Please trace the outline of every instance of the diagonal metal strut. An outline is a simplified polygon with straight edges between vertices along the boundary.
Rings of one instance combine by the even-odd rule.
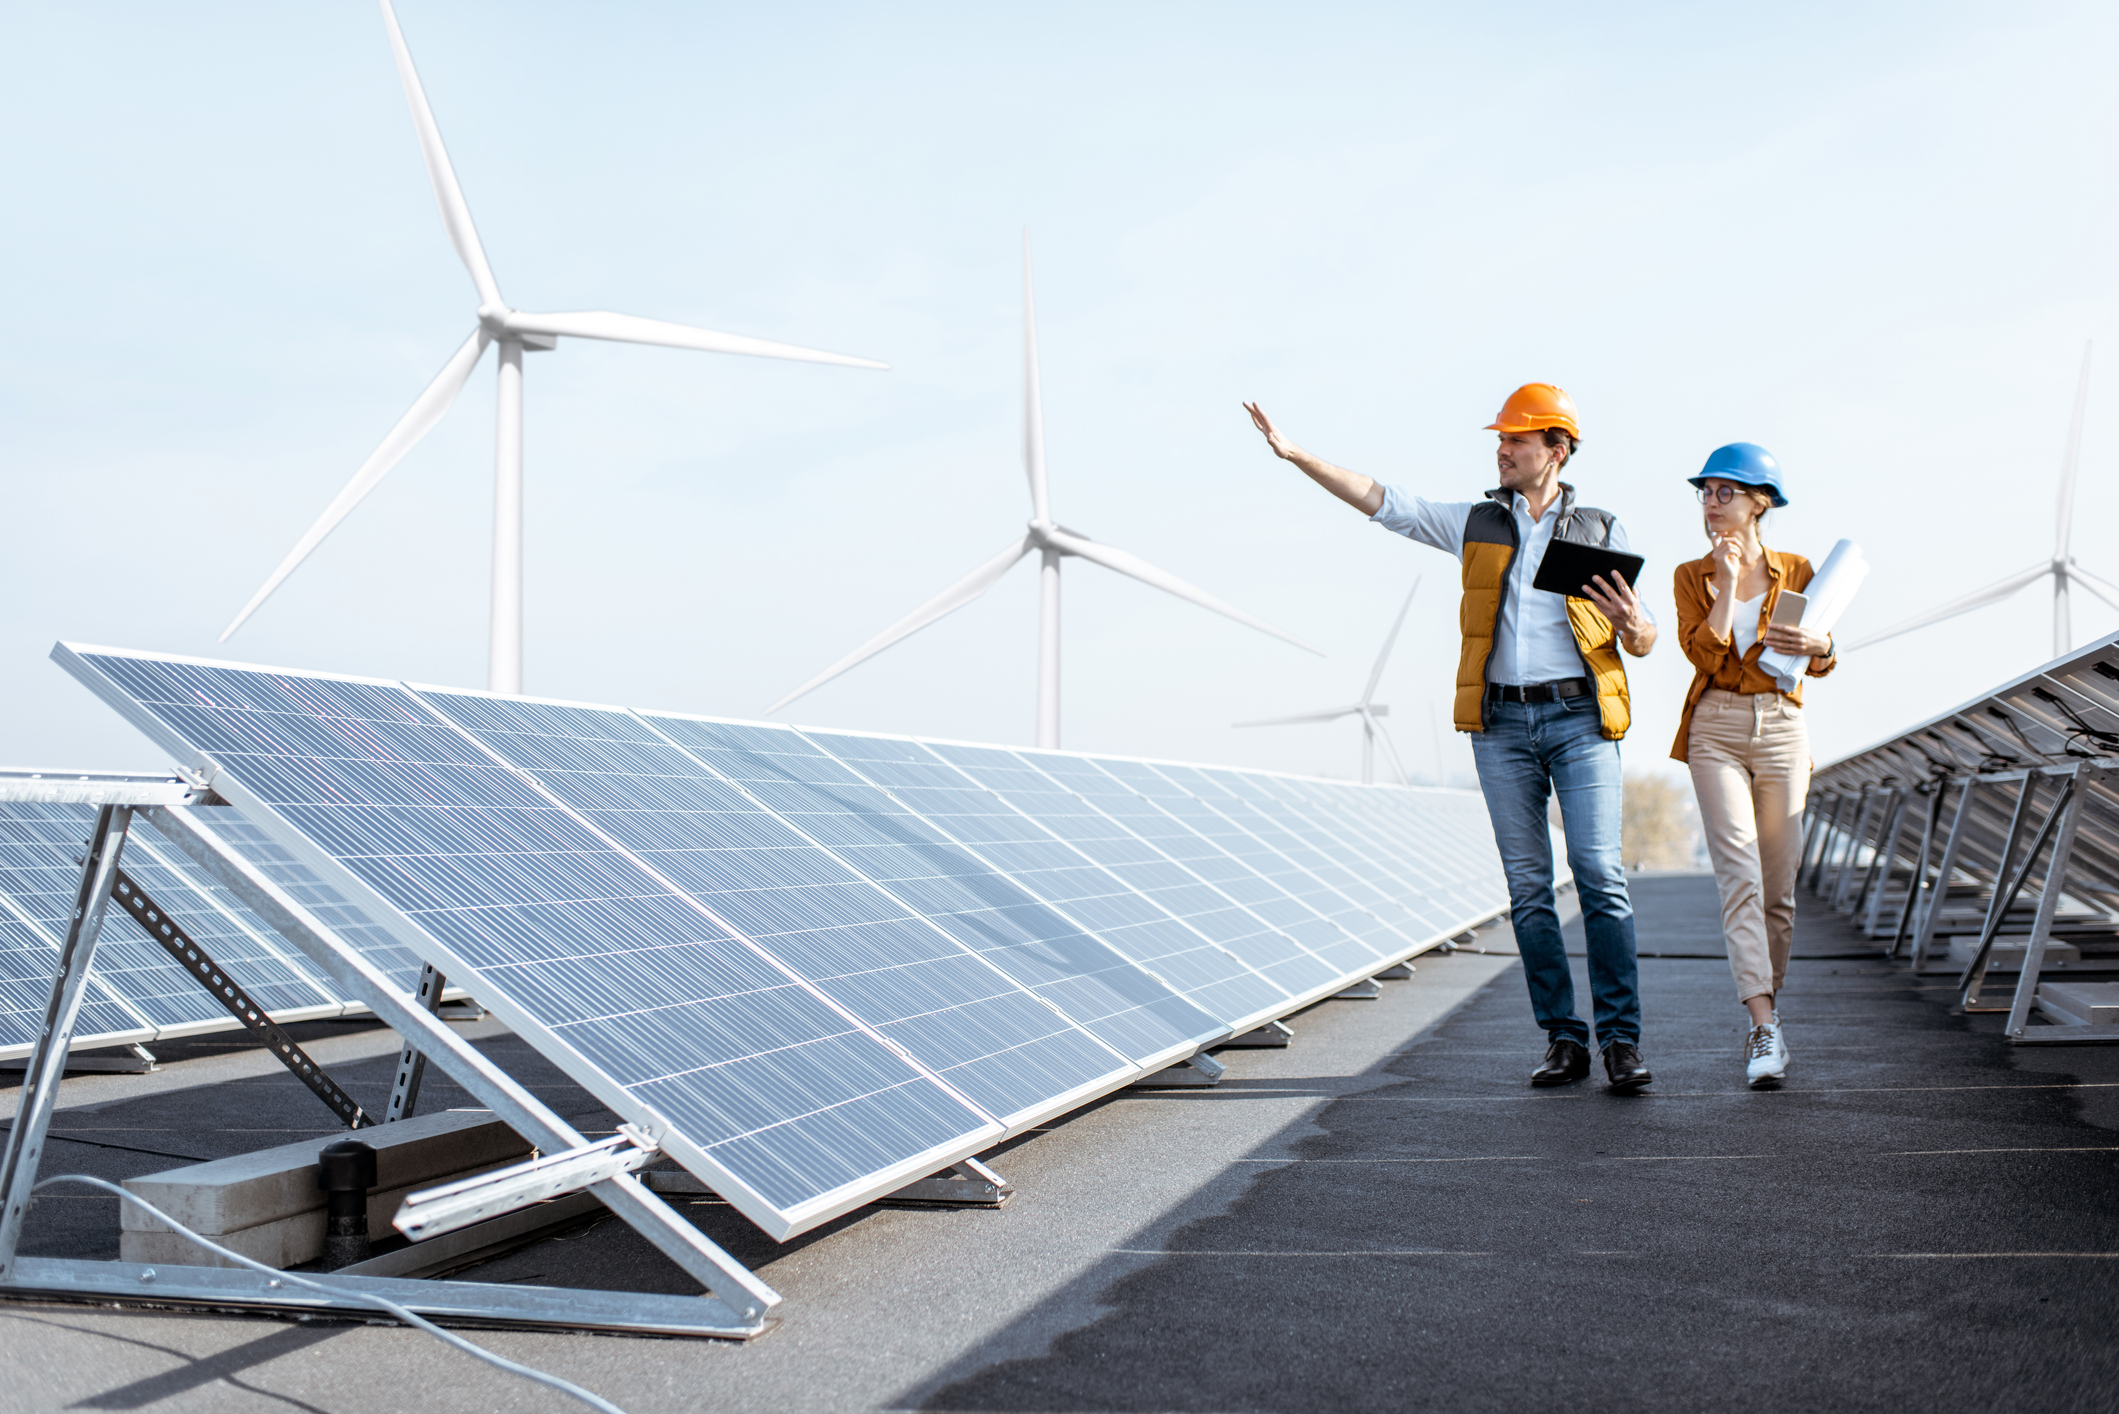
[[[118,870],[111,895],[123,909],[244,1026],[263,1041],[269,1051],[329,1107],[348,1128],[368,1127],[376,1123],[242,988],[230,975],[122,870]]]

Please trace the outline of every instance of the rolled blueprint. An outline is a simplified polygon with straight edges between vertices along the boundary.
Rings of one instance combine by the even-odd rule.
[[[1844,538],[1838,542],[1806,588],[1806,605],[1799,624],[1811,631],[1829,634],[1870,571],[1858,545]],[[1774,676],[1781,692],[1793,692],[1808,659],[1769,649],[1761,653],[1758,666]]]

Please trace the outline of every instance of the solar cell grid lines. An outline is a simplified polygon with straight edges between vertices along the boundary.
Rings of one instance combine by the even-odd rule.
[[[74,832],[62,857],[66,866],[64,880],[56,878],[49,820],[53,813],[71,808],[0,802],[0,1048],[24,1054],[42,1027],[63,932],[55,939],[50,928],[55,919],[63,930],[80,873],[73,862],[86,832]],[[79,1036],[107,1039],[105,1044],[149,1038],[154,1030],[146,1018],[122,1003],[99,977],[90,976],[76,1026]],[[54,895],[63,886],[63,900]]]
[[[977,750],[921,744],[930,760],[908,762],[895,769],[905,778],[893,787],[902,800],[986,860],[1232,1029],[1244,1029],[1287,1009],[1291,995],[1101,864],[1098,853],[1140,866],[1152,864],[1152,850],[1005,751],[988,750],[989,761],[1005,761],[1006,793],[975,774]]]
[[[1174,815],[1162,809],[1087,757],[1029,750],[1010,754],[1120,827],[1181,873],[1174,876],[1156,868],[1112,861],[1111,867],[1293,996],[1308,997],[1336,988],[1348,969],[1310,949],[1297,934],[1305,928],[1336,945],[1344,935],[1296,906],[1274,885]],[[1266,915],[1277,907],[1299,916],[1294,928]]]
[[[0,955],[0,991],[7,999],[0,1021],[0,1052],[26,1053],[41,1025],[45,996],[68,925],[79,877],[79,860],[97,813],[90,805],[0,802],[0,893],[5,896],[7,953]],[[279,1019],[298,1020],[341,1015],[345,1008],[310,966],[271,943],[267,931],[162,840],[144,816],[135,819],[121,867],[211,955],[243,978],[254,999]],[[115,909],[107,924],[77,1036],[84,1047],[146,1041],[232,1027],[236,1021],[127,914]]]
[[[1087,1087],[1130,1079],[1134,1067],[760,805],[646,720],[625,711],[422,688],[421,698],[559,798],[730,926],[993,1117],[1010,1126],[1033,1122]]]
[[[1220,881],[1228,888],[1243,890],[1244,902],[1345,974],[1387,963],[1387,952],[1331,915],[1353,908],[1345,900],[1331,896],[1315,879],[1184,786],[1148,763],[1102,758],[1098,764],[1163,810],[1178,818],[1240,864],[1265,887],[1248,886],[1236,875]],[[1365,933],[1375,922],[1369,918],[1359,925]]]
[[[899,739],[787,730],[649,713],[643,717],[756,796],[863,876],[900,900],[1138,1067],[1154,1069],[1184,1058],[1227,1029],[998,870],[978,859],[897,798],[883,780],[945,770],[915,744]]]
[[[1261,780],[1247,773],[1211,768],[1188,768],[1192,775],[1217,788],[1242,806],[1216,805],[1242,822],[1264,842],[1273,845],[1317,881],[1375,921],[1389,928],[1409,945],[1416,945],[1434,931],[1440,920],[1431,920],[1382,887],[1393,871],[1380,860],[1371,859],[1312,820],[1308,814],[1265,787]],[[1170,774],[1179,774],[1178,768],[1168,768]]]
[[[515,771],[397,685],[90,651],[75,660],[87,681],[107,680],[143,727],[218,773],[215,787],[376,920],[387,923],[623,1117],[665,1134],[664,1146],[768,1231],[782,1237],[864,1200],[878,1175],[918,1176],[988,1144],[1000,1128],[727,931]]]
[[[1392,961],[1417,947],[1426,930],[1410,920],[1371,886],[1355,878],[1314,847],[1302,831],[1230,789],[1225,774],[1194,766],[1158,764],[1156,769],[1195,796],[1272,855],[1287,862],[1274,876],[1282,886],[1384,957]]]
[[[1374,865],[1373,879],[1396,882],[1402,903],[1453,932],[1491,915],[1491,889],[1482,885],[1500,866],[1489,823],[1479,799],[1437,789],[1407,788],[1389,793],[1329,787],[1303,779],[1266,776],[1259,783],[1288,799],[1331,835]]]

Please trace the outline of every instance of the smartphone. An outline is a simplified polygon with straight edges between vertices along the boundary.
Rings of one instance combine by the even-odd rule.
[[[1798,625],[1807,606],[1807,598],[1804,594],[1784,590],[1778,596],[1769,626]]]

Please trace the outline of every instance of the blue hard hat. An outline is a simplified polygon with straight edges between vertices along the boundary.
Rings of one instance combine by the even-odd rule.
[[[1720,447],[1710,454],[1700,474],[1687,480],[1697,489],[1709,478],[1718,478],[1750,486],[1762,487],[1770,491],[1773,506],[1777,508],[1790,504],[1783,493],[1780,469],[1774,457],[1762,447],[1748,442],[1737,442]]]

